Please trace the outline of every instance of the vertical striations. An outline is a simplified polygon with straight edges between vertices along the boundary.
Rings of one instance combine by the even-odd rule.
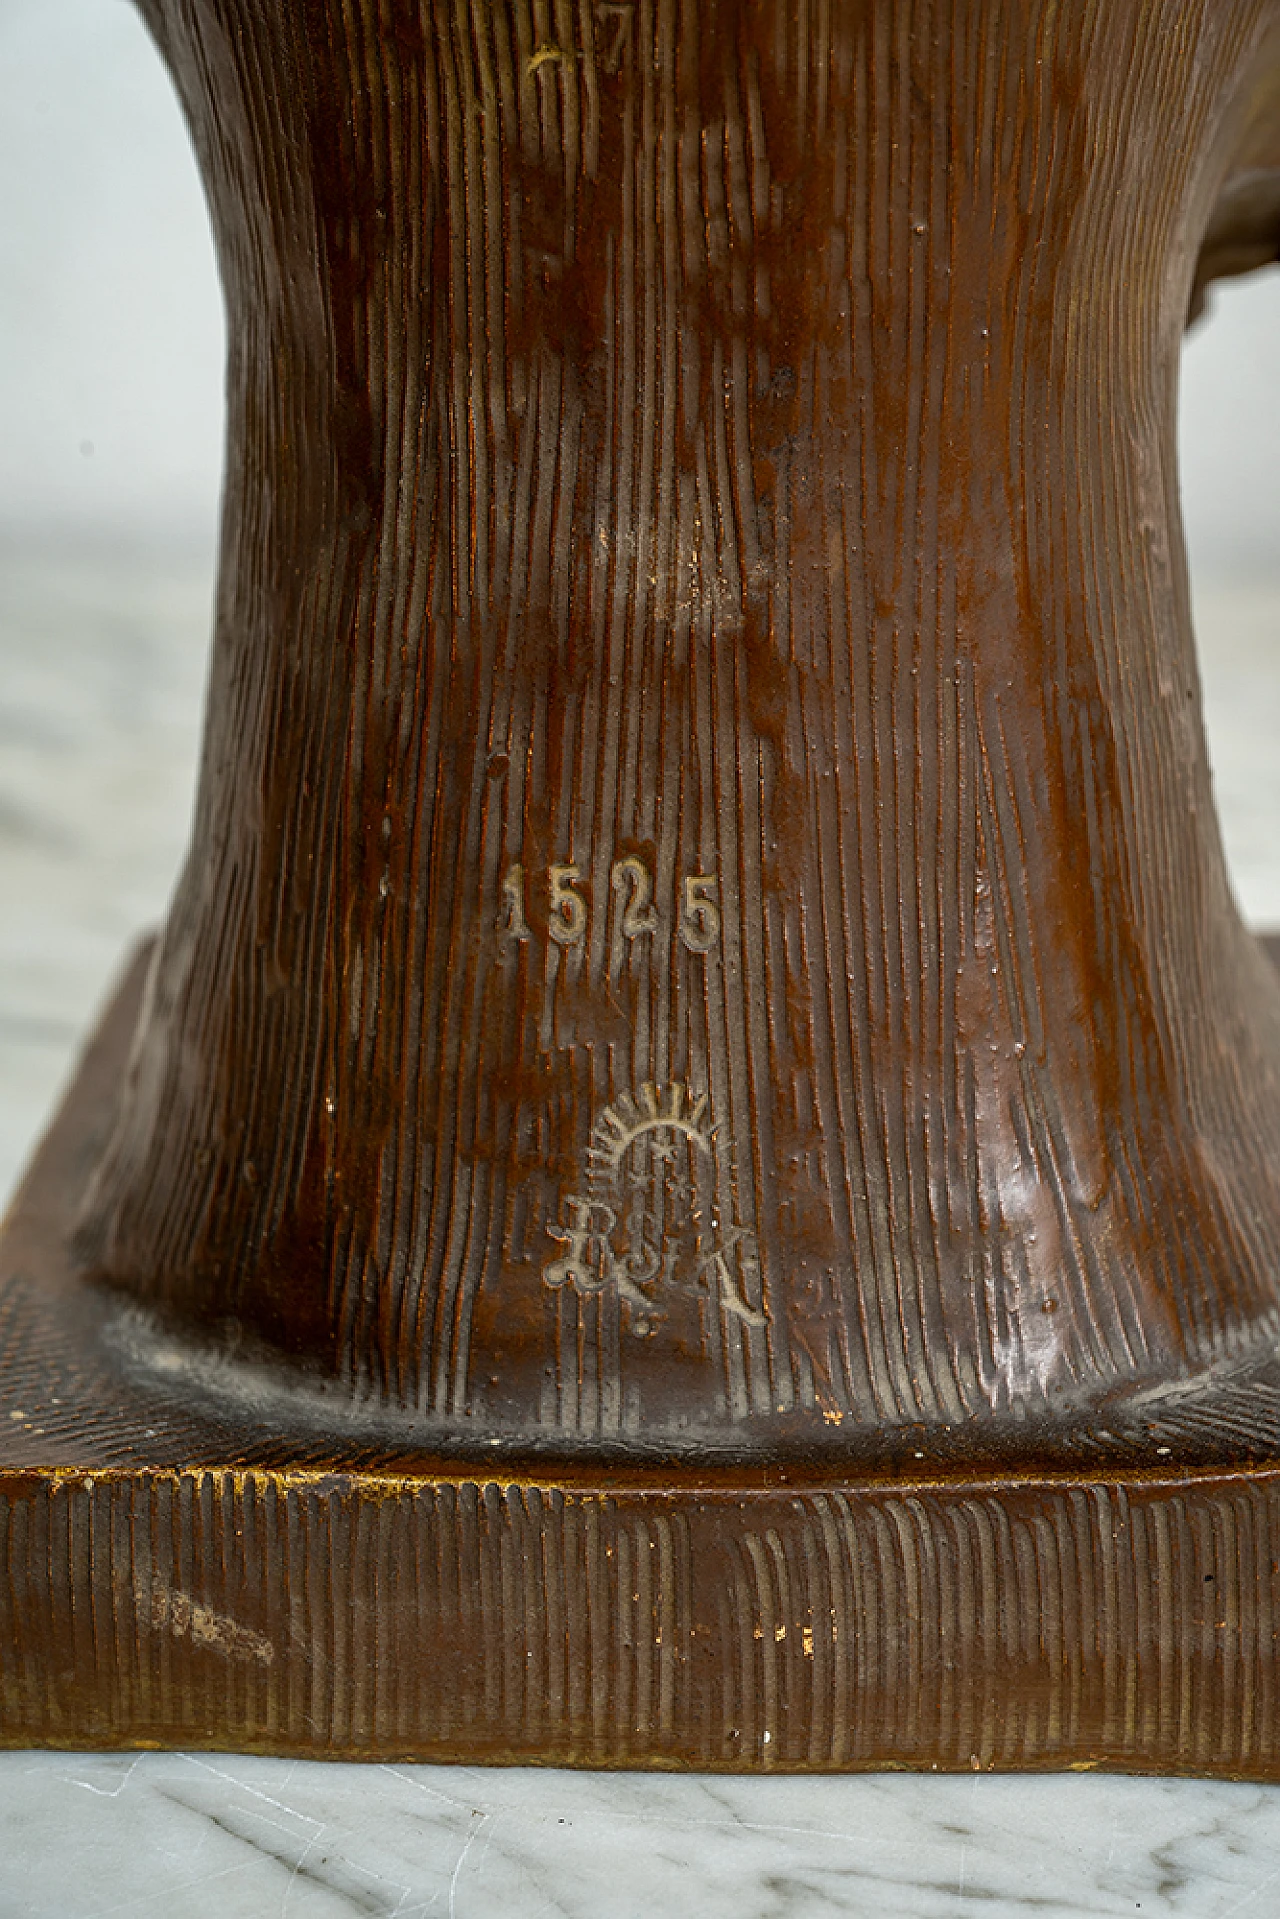
[[[1272,1702],[1279,1511],[1274,1473],[1063,1485],[1049,1481],[804,1493],[597,1493],[484,1482],[433,1483],[217,1470],[44,1480],[10,1473],[1,1487],[0,1742],[219,1744],[308,1755],[807,1769],[918,1766],[961,1770],[1090,1764],[1275,1779],[1280,1767]]]
[[[1052,5],[1046,0],[791,0],[146,0],[186,103],[207,180],[231,308],[230,460],[209,729],[193,848],[156,966],[125,1107],[84,1222],[95,1268],[182,1322],[319,1365],[351,1390],[449,1426],[608,1440],[732,1430],[739,1440],[1076,1407],[1105,1389],[1207,1364],[1274,1326],[1280,1234],[1280,1003],[1230,906],[1199,727],[1173,464],[1178,341],[1197,244],[1244,81],[1277,21],[1274,0]],[[784,1607],[799,1574],[767,1539],[738,1563],[735,1590]],[[907,1518],[875,1544],[906,1596],[921,1573]],[[1010,1549],[973,1522],[952,1548],[978,1566]],[[780,1701],[782,1651],[734,1682]]]

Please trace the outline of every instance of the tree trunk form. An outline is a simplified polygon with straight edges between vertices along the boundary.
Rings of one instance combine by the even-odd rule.
[[[0,1743],[216,1745],[311,1755],[745,1768],[1124,1766],[1280,1779],[1280,983],[1233,909],[1214,816],[1188,615],[1174,441],[1180,331],[1211,278],[1275,256],[1280,235],[1280,0],[142,0],[183,93],[207,181],[230,304],[230,455],[208,732],[191,854],[158,949],[120,992],[0,1235]]]
[[[119,1119],[80,1222],[84,1259],[180,1337],[310,1377],[429,1433],[620,1449],[873,1453],[909,1431],[1084,1430],[1131,1395],[1261,1353],[1280,1327],[1280,988],[1229,897],[1202,730],[1178,506],[1174,427],[1181,336],[1215,204],[1258,166],[1280,48],[1277,0],[419,0],[142,0],[181,90],[207,183],[230,309],[229,458],[209,721],[192,849],[153,968]]]

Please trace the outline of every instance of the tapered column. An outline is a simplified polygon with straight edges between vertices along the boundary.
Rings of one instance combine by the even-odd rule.
[[[208,185],[231,311],[230,450],[209,728],[192,850],[155,965],[121,1114],[80,1225],[85,1260],[181,1331],[306,1367],[456,1430],[770,1447],[897,1424],[1074,1412],[1115,1389],[1192,1372],[1274,1330],[1280,1265],[1280,992],[1239,923],[1226,884],[1202,734],[1178,513],[1174,431],[1179,346],[1203,230],[1275,56],[1276,0],[791,0],[145,0],[187,106]]]

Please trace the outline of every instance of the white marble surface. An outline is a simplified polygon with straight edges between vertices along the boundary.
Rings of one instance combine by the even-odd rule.
[[[1126,1914],[1265,1919],[1280,1912],[1280,1788],[1100,1777],[746,1779],[305,1764],[221,1756],[0,1754],[0,1919],[162,1919],[337,1919],[344,1915],[453,1919],[645,1919],[663,1913],[713,1919],[800,1919],[840,1913],[894,1919],[1023,1919]],[[75,1047],[129,939],[162,913],[187,831],[208,618],[208,577],[202,565],[140,554],[0,548],[0,1188],[8,1189],[73,1059]],[[1202,593],[1199,620],[1210,736],[1229,855],[1242,903],[1255,922],[1280,924],[1280,587]]]
[[[119,1914],[171,1919],[426,1919],[815,1919],[949,1919],[969,1912],[985,1919],[1085,1919],[1086,1914],[1268,1919],[1280,1908],[1280,1790],[1218,1784],[1090,1777],[757,1779],[304,1764],[198,1755],[80,1756],[32,1753],[5,1760],[0,1808],[0,1913],[12,1919],[102,1919]]]

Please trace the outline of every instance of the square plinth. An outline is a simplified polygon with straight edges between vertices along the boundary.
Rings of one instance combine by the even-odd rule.
[[[207,1405],[161,1373],[142,1380],[110,1336],[117,1303],[79,1278],[68,1252],[71,1225],[115,1104],[142,987],[145,953],[132,966],[22,1187],[0,1239],[0,1745],[222,1748],[305,1756],[743,1769],[1110,1767],[1280,1779],[1280,1463],[1271,1375],[1208,1391],[1180,1429],[1211,1435],[1183,1466],[1155,1445],[1149,1464],[1124,1451],[1074,1467],[1010,1462],[966,1471],[962,1460],[842,1470],[829,1459],[775,1465],[635,1467],[445,1458],[310,1424],[292,1435],[252,1400]],[[1256,1443],[1240,1458],[1241,1404],[1257,1407]]]

